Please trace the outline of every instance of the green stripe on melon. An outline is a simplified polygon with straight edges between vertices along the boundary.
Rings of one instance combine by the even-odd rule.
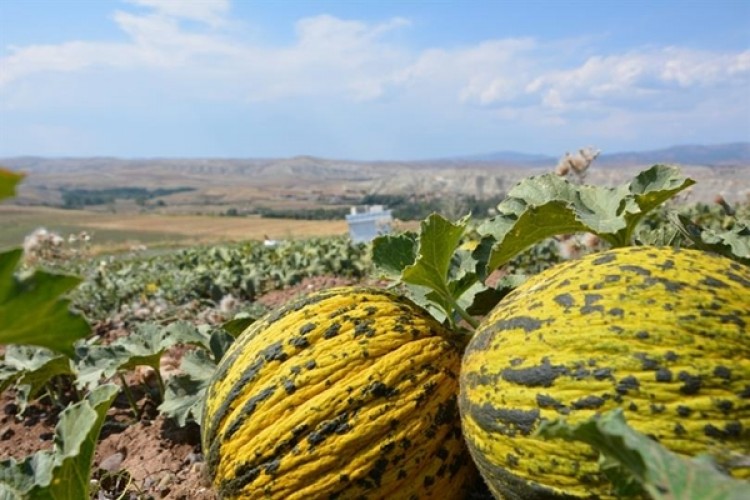
[[[411,302],[381,290],[348,287],[321,292],[292,303],[253,324],[237,339],[218,367],[207,394],[202,425],[202,438],[208,472],[221,498],[268,498],[291,499],[328,498],[462,498],[476,472],[461,435],[457,401],[460,350],[450,340],[450,333]]]
[[[533,434],[542,419],[565,418],[573,424],[616,407],[623,408],[629,424],[674,451],[687,455],[728,451],[750,454],[750,269],[723,257],[692,250],[649,247],[630,247],[593,254],[579,260],[562,263],[534,277],[512,292],[485,318],[466,349],[461,368],[459,404],[465,438],[474,459],[491,490],[498,498],[519,499],[608,497],[608,483],[600,474],[596,455],[588,445],[536,438]],[[735,475],[748,478],[749,469],[736,469]]]

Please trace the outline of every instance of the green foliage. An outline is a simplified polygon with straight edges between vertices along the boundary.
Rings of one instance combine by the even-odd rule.
[[[74,368],[71,361],[68,357],[54,352],[47,349],[21,345],[7,345],[3,361],[0,365],[0,392],[11,386],[15,388],[17,401],[19,405],[19,412],[23,412],[29,401],[35,398],[55,377],[70,376],[74,375]]]
[[[581,441],[589,444],[603,456],[602,466],[605,473],[613,482],[619,496],[630,496],[638,493],[641,488],[655,500],[679,499],[688,500],[739,500],[748,498],[750,483],[732,478],[720,472],[707,456],[688,459],[671,452],[652,439],[635,431],[627,425],[621,408],[579,424],[573,425],[561,420],[554,422],[544,421],[537,432],[543,438],[559,438],[570,441]]]
[[[157,304],[165,317],[172,317],[178,308],[195,301],[218,304],[224,296],[230,295],[238,300],[253,301],[260,295],[269,291],[296,284],[309,276],[332,275],[354,277],[363,277],[371,270],[366,246],[352,243],[345,237],[282,241],[275,247],[267,247],[258,242],[210,247],[198,247],[146,257],[114,259],[96,263],[89,269],[79,269],[88,276],[73,296],[75,305],[93,319],[106,319],[119,311],[130,316],[124,319],[134,320],[134,311],[147,303]]]
[[[37,500],[61,500],[89,498],[89,490],[91,465],[97,440],[108,409],[118,390],[115,385],[103,385],[92,391],[86,399],[67,408],[61,413],[55,429],[54,448],[49,451],[40,451],[20,462],[10,459],[0,461],[0,494],[3,498]]]
[[[705,228],[698,224],[691,221],[689,217],[678,213],[671,214],[672,221],[679,231],[697,248],[716,253],[732,258],[746,265],[750,265],[750,220],[737,222],[727,229],[719,229]]]
[[[200,421],[203,409],[204,397],[212,376],[216,369],[218,363],[234,340],[235,333],[228,333],[227,328],[236,328],[238,324],[235,320],[224,324],[222,328],[209,331],[207,328],[198,328],[194,331],[202,340],[200,348],[186,352],[181,362],[180,369],[181,373],[170,378],[167,383],[165,396],[163,401],[159,407],[159,411],[169,417],[174,418],[178,425],[183,426],[191,419],[196,422]]]
[[[145,188],[135,187],[120,187],[118,188],[96,189],[67,189],[62,191],[63,206],[66,208],[82,208],[87,206],[108,204],[114,202],[119,199],[129,199],[136,200],[139,204],[143,204],[146,200],[161,196],[165,196],[176,193],[195,190],[195,188],[186,187],[170,188],[162,188],[151,190]]]
[[[14,197],[17,184],[23,179],[24,175],[4,169],[5,168],[0,167],[0,200],[7,198]]]
[[[455,328],[461,320],[474,327],[477,322],[467,310],[484,311],[502,296],[507,283],[493,289],[484,284],[487,278],[494,270],[510,263],[528,249],[554,236],[585,232],[592,233],[614,246],[634,244],[634,231],[647,213],[694,182],[681,176],[676,168],[656,165],[636,175],[632,181],[613,188],[572,183],[554,174],[526,178],[514,187],[497,207],[498,215],[479,224],[475,231],[468,228],[468,217],[453,223],[434,213],[423,222],[418,235],[411,234],[378,237],[373,244],[373,262],[382,275],[404,285],[412,299],[429,310],[440,320],[446,319]],[[471,252],[459,247],[463,241],[470,238],[482,238]]]
[[[70,301],[59,297],[77,286],[81,280],[73,276],[54,274],[39,270],[24,279],[19,279],[14,273],[22,254],[21,249],[0,253],[0,344],[29,344],[49,348],[73,357],[73,342],[90,334],[90,327],[82,316],[72,313],[69,308]]]
[[[522,250],[548,237],[579,232],[593,233],[614,246],[626,246],[634,243],[633,236],[635,229],[647,213],[682,190],[694,184],[693,180],[681,176],[678,169],[662,165],[656,165],[636,175],[632,181],[613,188],[572,183],[554,174],[548,174],[523,180],[510,191],[507,198],[498,206],[498,215],[479,226],[479,233],[494,241],[487,262],[487,272],[491,272],[507,262]]]

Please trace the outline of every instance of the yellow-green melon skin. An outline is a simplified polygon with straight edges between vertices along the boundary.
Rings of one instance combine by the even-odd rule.
[[[649,247],[629,247],[594,254],[561,264],[535,276],[507,296],[483,321],[468,346],[462,362],[459,403],[464,434],[473,457],[496,498],[518,499],[565,498],[610,498],[608,483],[600,474],[596,455],[588,445],[557,440],[544,440],[533,435],[541,420],[565,418],[573,424],[618,407],[623,409],[629,424],[676,452],[692,456],[703,452],[720,453],[727,450],[750,454],[750,269],[723,257],[692,250]],[[737,477],[748,477],[749,469],[736,469]]]
[[[236,340],[221,362],[207,392],[202,422],[202,439],[208,473],[221,498],[273,498],[287,500],[325,498],[420,498],[461,499],[478,475],[461,435],[457,401],[461,349],[451,341],[449,332],[413,303],[383,290],[347,287],[319,292],[285,306],[254,323]]]

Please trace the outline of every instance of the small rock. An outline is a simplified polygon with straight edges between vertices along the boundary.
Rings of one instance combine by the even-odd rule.
[[[187,454],[187,455],[183,461],[183,464],[192,465],[196,463],[204,461],[203,460],[203,456],[201,453],[191,452]]]
[[[4,413],[7,415],[16,415],[18,412],[18,407],[19,406],[14,403],[9,403],[5,405],[4,409]]]
[[[15,433],[15,431],[10,427],[6,427],[1,430],[0,431],[0,440],[4,441],[10,439]]]
[[[177,477],[171,472],[166,472],[162,477],[157,486],[156,490],[161,494],[163,498],[167,496],[171,491],[171,487]]]
[[[126,456],[126,449],[123,448],[103,459],[98,468],[111,472],[115,472],[120,470],[122,463]]]

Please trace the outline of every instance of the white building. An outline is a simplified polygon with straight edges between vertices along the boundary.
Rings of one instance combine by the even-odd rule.
[[[353,206],[349,215],[346,215],[350,236],[353,242],[368,242],[379,235],[389,233],[391,229],[392,216],[390,210],[385,210],[382,205],[373,205],[367,207],[362,211]]]

